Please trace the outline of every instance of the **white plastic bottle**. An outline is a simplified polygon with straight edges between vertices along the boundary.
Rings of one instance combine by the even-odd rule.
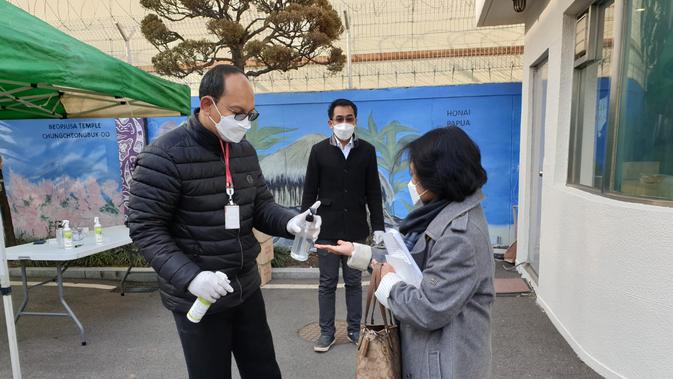
[[[64,248],[63,235],[63,225],[62,221],[58,221],[57,223],[56,232],[56,238],[57,244],[59,248]]]
[[[195,301],[190,309],[187,314],[187,319],[194,323],[199,323],[208,310],[211,305],[211,303],[199,296],[196,301]]]
[[[102,228],[102,227],[99,221],[99,217],[94,217],[94,226],[95,240],[96,244],[100,244],[99,245],[103,243]]]
[[[65,249],[69,249],[73,248],[73,233],[69,226],[69,220],[63,220],[63,239],[64,247]]]

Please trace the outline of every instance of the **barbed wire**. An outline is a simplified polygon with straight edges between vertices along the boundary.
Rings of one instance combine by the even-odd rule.
[[[355,0],[331,0],[332,5],[342,18],[344,11],[348,12],[354,62],[352,66],[353,87],[362,88],[502,81],[517,81],[521,79],[521,54],[505,54],[498,48],[523,47],[523,25],[476,28],[474,16],[474,0],[375,0],[366,2]],[[62,0],[55,3],[49,0],[9,0],[14,4],[34,14],[74,37],[122,60],[126,59],[126,46],[114,23],[117,23],[126,30],[139,30],[140,20],[147,14],[137,0],[107,0],[92,2],[81,0]],[[346,88],[348,81],[346,71],[332,75],[321,66],[315,65],[284,73],[274,72],[252,80],[259,91],[321,90]],[[129,40],[133,63],[151,71],[151,58],[159,52],[137,31]],[[169,27],[187,38],[210,38],[206,31],[205,20],[190,19],[177,23],[168,23]],[[198,84],[201,75],[193,74],[180,81],[193,87]],[[253,12],[248,12],[243,21],[248,22],[258,16]],[[346,32],[336,44],[345,50]]]

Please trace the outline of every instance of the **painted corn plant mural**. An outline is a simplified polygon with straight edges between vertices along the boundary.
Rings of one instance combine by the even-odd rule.
[[[409,162],[404,160],[397,161],[397,156],[401,148],[412,140],[418,137],[415,128],[410,127],[403,125],[397,120],[392,121],[379,130],[372,113],[370,113],[367,122],[367,128],[358,127],[357,132],[360,137],[366,140],[374,145],[376,149],[384,200],[386,216],[392,220],[395,215],[395,206],[397,195],[407,188],[407,181],[403,180],[402,176],[409,171]],[[400,200],[406,210],[412,209],[412,205],[403,198]]]
[[[359,137],[376,146],[380,177],[384,196],[384,209],[387,225],[396,225],[413,208],[407,189],[407,183],[410,179],[408,161],[395,162],[396,155],[403,145],[431,129],[451,124],[464,128],[481,148],[483,163],[490,177],[484,189],[486,197],[484,204],[493,243],[508,244],[514,237],[512,207],[517,204],[520,110],[521,88],[519,83],[500,84],[370,90],[335,91],[331,92],[262,94],[256,96],[256,107],[261,113],[260,124],[295,129],[281,134],[287,137],[268,150],[263,151],[261,166],[267,182],[277,201],[284,206],[298,207],[301,201],[304,177],[309,155],[313,145],[330,136],[326,112],[330,102],[338,98],[348,98],[358,105],[359,120],[357,131]]]
[[[256,120],[251,123],[251,128],[246,133],[245,137],[256,149],[260,160],[264,158],[267,154],[266,151],[272,151],[279,144],[289,139],[288,133],[294,132],[297,128],[287,128],[272,126],[259,127],[259,120]]]
[[[298,138],[295,142],[265,157],[259,162],[268,185],[276,200],[280,204],[289,207],[297,208],[300,206],[303,192],[303,187],[306,168],[312,146],[325,138],[325,136],[318,134],[309,134]]]

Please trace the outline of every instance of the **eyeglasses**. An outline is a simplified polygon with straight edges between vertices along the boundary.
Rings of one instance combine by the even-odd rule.
[[[251,121],[253,121],[257,119],[260,115],[260,113],[254,109],[251,112],[247,113],[235,113],[231,108],[227,107],[230,111],[234,113],[234,119],[238,121],[242,121],[246,119],[247,118]]]
[[[228,110],[234,114],[234,119],[237,121],[242,121],[246,119],[247,118],[251,121],[253,121],[257,119],[260,115],[261,114],[254,109],[251,112],[247,113],[238,113],[234,110],[229,107],[230,106],[225,105],[225,106]],[[214,98],[211,98],[212,102],[215,107],[216,110],[221,117],[222,115],[217,107],[217,103]]]
[[[349,122],[347,123],[352,123],[355,121],[355,117],[351,115],[349,115],[345,117],[343,116],[337,116],[333,118],[334,121],[338,123]]]

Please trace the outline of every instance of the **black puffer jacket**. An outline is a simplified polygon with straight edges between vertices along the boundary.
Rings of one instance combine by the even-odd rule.
[[[235,189],[234,200],[240,208],[240,230],[226,230],[224,208],[227,203],[225,165],[218,138],[199,123],[197,110],[184,125],[164,135],[145,148],[138,158],[130,189],[128,225],[131,237],[145,258],[159,275],[162,301],[167,308],[173,311],[186,313],[196,298],[187,291],[188,284],[201,270],[222,271],[228,275],[235,292],[220,299],[208,311],[214,313],[241,303],[259,288],[260,279],[256,264],[260,246],[252,232],[253,227],[267,234],[292,238],[286,230],[286,224],[296,213],[276,204],[263,177],[255,150],[246,140],[230,146],[230,165]]]

